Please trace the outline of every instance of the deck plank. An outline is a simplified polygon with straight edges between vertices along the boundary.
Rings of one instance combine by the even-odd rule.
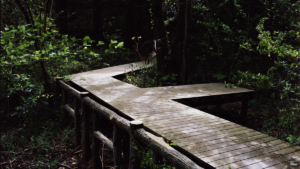
[[[221,130],[220,128],[208,130],[201,132],[194,132],[186,133],[180,132],[179,134],[169,133],[164,133],[164,136],[168,138],[177,139],[185,138],[190,137],[191,137],[195,136],[204,138],[217,135],[222,137],[226,137],[232,134],[232,133],[245,130],[245,128],[243,127],[232,127],[229,129],[225,130]],[[174,132],[178,131],[179,130],[175,130]],[[156,130],[159,131],[159,129]]]
[[[236,87],[227,89],[223,83],[213,83],[163,87],[147,88],[139,88],[118,80],[112,77],[140,69],[140,66],[145,66],[143,62],[136,63],[122,65],[80,73],[72,75],[72,82],[84,89],[116,109],[122,114],[132,119],[143,121],[146,128],[165,138],[177,144],[177,146],[189,153],[192,156],[216,168],[243,168],[267,168],[272,169],[291,168],[295,165],[300,165],[300,147],[291,145],[280,140],[223,119],[194,108],[179,103],[173,100],[179,99],[231,95],[250,93],[254,91],[248,89]]]
[[[223,148],[212,150],[200,152],[200,153],[195,155],[198,155],[196,156],[206,161],[207,162],[217,161],[218,160],[223,159],[241,154],[261,149],[262,145],[263,145],[266,147],[272,147],[267,145],[270,144],[271,144],[274,146],[284,143],[283,141],[272,137],[268,137],[254,141],[248,142],[241,144],[230,146]]]
[[[159,131],[160,129],[162,133],[173,133],[168,129],[178,129],[174,132],[178,131],[177,132],[188,129],[199,129],[199,131],[204,130],[208,128],[211,129],[223,127],[228,126],[232,126],[236,127],[236,125],[234,125],[231,123],[223,122],[225,123],[217,122],[205,123],[199,122],[195,122],[197,123],[189,123],[189,125],[182,123],[184,124],[177,124],[170,126],[166,126],[165,123],[158,123],[154,125],[149,125],[148,123],[144,123],[146,124],[144,125],[151,126],[152,129],[159,128]]]
[[[181,146],[183,144],[178,144],[185,149],[190,151],[193,150],[199,151],[210,150],[220,149],[225,147],[229,147],[229,146],[241,144],[260,139],[262,139],[268,137],[264,134],[258,134],[250,137],[245,137],[242,139],[236,140],[232,139],[228,140],[222,139],[206,142],[202,142],[198,144],[192,144]],[[195,155],[197,155],[196,152]]]
[[[217,168],[223,166],[223,167],[228,166],[232,166],[236,168],[241,168],[251,164],[266,160],[267,159],[271,157],[273,155],[277,156],[279,154],[286,154],[294,152],[298,149],[299,151],[300,147],[296,148],[291,146],[292,145],[285,143],[283,143],[278,145],[270,147],[260,149],[260,150],[253,151],[243,154],[215,161],[211,162],[209,162],[209,164]]]
[[[293,156],[299,156],[300,154],[299,149],[291,149],[291,151],[290,151],[286,149],[286,151],[279,152],[278,151],[276,155],[269,156],[259,156],[260,158],[264,158],[265,161],[262,161],[242,168],[246,169],[250,169],[265,168],[280,164],[280,163],[292,160],[289,164],[294,163],[294,166],[297,165],[299,169],[300,166],[298,164],[300,161],[293,158]]]

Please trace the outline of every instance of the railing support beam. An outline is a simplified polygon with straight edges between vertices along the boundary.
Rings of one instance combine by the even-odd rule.
[[[114,165],[115,169],[121,168],[122,156],[122,146],[121,148],[122,144],[122,132],[120,128],[119,128],[115,125],[113,125],[113,153]]]
[[[92,168],[95,169],[101,169],[104,167],[101,164],[100,158],[99,155],[100,145],[100,141],[93,133],[93,139],[92,156]],[[100,129],[101,121],[101,117],[100,119],[99,114],[94,111],[93,112],[93,131],[97,131]]]
[[[130,124],[130,150],[129,165],[129,169],[139,169],[140,167],[140,160],[137,156],[137,151],[134,147],[133,143],[138,144],[135,141],[134,136],[133,138],[134,132],[138,129],[143,128],[143,123],[142,121],[134,120],[136,121],[131,121]]]
[[[85,105],[82,101],[81,105],[82,117],[82,138],[81,142],[82,150],[82,160],[84,161],[88,161],[90,158],[90,145],[89,128],[90,112],[90,110],[87,105]],[[87,94],[83,95],[86,96],[87,96]]]

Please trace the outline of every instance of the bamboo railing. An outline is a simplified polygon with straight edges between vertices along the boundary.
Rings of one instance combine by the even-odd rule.
[[[80,92],[64,82],[62,78],[58,77],[56,80],[57,85],[62,93],[63,117],[63,123],[69,120],[68,116],[71,115],[74,119],[75,141],[75,146],[81,146],[82,150],[82,160],[87,161],[92,159],[92,166],[94,169],[103,167],[99,157],[100,145],[101,141],[105,146],[113,151],[114,167],[119,168],[122,164],[122,157],[128,157],[130,169],[139,169],[140,167],[139,159],[136,154],[136,151],[132,144],[134,142],[139,145],[149,145],[153,151],[154,156],[153,159],[155,164],[157,159],[160,157],[164,158],[174,166],[180,169],[198,169],[202,168],[189,158],[178,151],[165,142],[162,137],[158,137],[145,130],[141,121],[136,120],[130,121],[122,117],[113,111],[96,102],[90,97],[88,92]],[[113,125],[113,139],[111,140],[101,133],[100,128],[101,124],[103,124],[104,120],[110,121]],[[128,142],[129,152],[125,151],[124,144],[123,135],[126,134],[130,136],[130,141]],[[72,96],[73,100],[73,105],[72,107],[67,103],[68,99],[68,96]],[[90,132],[90,121],[92,121],[92,132]],[[92,149],[89,147],[92,141]],[[90,138],[90,133],[94,134]]]

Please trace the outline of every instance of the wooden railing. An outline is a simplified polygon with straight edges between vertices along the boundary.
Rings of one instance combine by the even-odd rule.
[[[62,93],[63,117],[63,123],[67,121],[70,114],[74,119],[75,141],[75,146],[81,145],[82,151],[82,160],[87,161],[92,158],[92,166],[94,169],[98,168],[102,168],[101,162],[99,157],[100,145],[100,140],[108,148],[112,150],[115,169],[116,168],[120,167],[122,162],[122,152],[124,157],[128,157],[130,169],[140,169],[140,163],[136,150],[132,144],[135,143],[138,145],[145,145],[150,146],[153,151],[154,156],[152,161],[157,164],[157,159],[164,158],[176,168],[200,169],[201,167],[194,162],[189,158],[178,151],[165,142],[165,141],[162,137],[158,137],[151,133],[146,131],[143,127],[143,122],[136,120],[130,121],[122,117],[113,111],[103,106],[91,98],[88,92],[82,92],[78,91],[63,81],[62,78],[56,78],[57,85]],[[113,136],[112,141],[102,134],[99,127],[103,124],[104,120],[109,120],[113,125]],[[123,135],[127,135],[131,136],[128,143],[129,151],[125,151],[126,148],[122,147],[124,144]],[[73,102],[72,107],[67,103],[69,95],[73,97]],[[92,130],[93,136],[90,137],[90,120],[92,120]],[[92,138],[92,153],[90,147],[91,140],[89,139]],[[80,135],[82,136],[80,140]]]

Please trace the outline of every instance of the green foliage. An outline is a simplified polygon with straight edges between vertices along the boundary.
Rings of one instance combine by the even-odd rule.
[[[300,145],[300,136],[297,137],[292,135],[289,135],[287,138],[287,140],[291,143],[295,145]]]
[[[291,30],[285,31],[275,31],[273,32],[265,31],[264,24],[267,18],[263,18],[258,25],[257,29],[259,33],[258,37],[260,41],[256,49],[251,47],[251,45],[245,43],[240,46],[243,48],[249,50],[257,50],[261,55],[261,57],[273,58],[274,64],[268,68],[266,73],[239,72],[239,77],[240,79],[238,84],[242,84],[262,91],[265,95],[264,97],[272,98],[271,102],[276,102],[279,109],[280,115],[276,121],[272,118],[272,122],[264,126],[269,127],[275,124],[276,127],[284,129],[284,135],[289,135],[288,140],[292,143],[299,144],[298,136],[299,124],[298,122],[300,117],[299,104],[299,98],[300,88],[299,84],[300,80],[299,57],[300,47],[294,43],[300,40],[299,29],[300,31],[300,23],[291,23]]]
[[[125,76],[124,82],[126,82],[142,88],[150,87],[169,86],[173,86],[177,84],[177,75],[175,74],[163,74],[156,71],[156,65],[152,66],[142,66],[139,71],[132,71]]]
[[[66,128],[65,128],[62,133],[62,141],[63,143],[69,141],[69,142],[73,142],[74,140],[73,136],[74,134],[74,128],[68,128],[70,127]]]
[[[88,50],[89,43],[93,42],[87,35],[82,41],[83,45],[76,44],[80,41],[75,38],[68,38],[68,35],[61,35],[55,30],[51,30],[48,28],[47,32],[40,34],[36,34],[45,26],[39,22],[35,22],[36,29],[30,28],[29,25],[22,25],[17,28],[13,26],[6,26],[5,31],[1,32],[1,41],[2,47],[1,62],[1,66],[10,65],[19,65],[28,64],[34,61],[41,60],[49,60],[54,63],[49,65],[50,72],[56,71],[60,70],[59,74],[63,72],[61,69],[71,68],[71,64],[78,64],[74,60],[76,56],[81,57],[79,58],[86,57],[87,55],[95,57],[92,59],[97,59],[98,54]],[[59,69],[53,67],[59,66]],[[49,26],[51,26],[51,22],[49,22]]]
[[[144,169],[170,169],[174,168],[168,165],[164,162],[163,164],[159,165],[157,165],[152,162],[153,150],[149,147],[145,147],[141,148],[133,142],[134,143],[132,143],[134,147],[137,152],[137,157],[141,159],[141,168]]]
[[[58,118],[46,121],[44,120],[40,121],[36,120],[35,124],[31,124],[26,128],[19,129],[11,131],[9,134],[4,134],[0,140],[0,144],[5,151],[11,151],[12,153],[6,158],[13,159],[18,158],[21,156],[26,157],[28,152],[32,152],[29,154],[35,154],[31,160],[37,167],[42,168],[57,168],[59,163],[59,159],[55,158],[57,152],[53,151],[54,147],[52,146],[57,146],[57,143],[62,143],[61,147],[67,147],[69,143],[65,142],[60,142],[60,138],[69,142],[69,138],[73,136],[73,130],[68,129],[68,128],[62,131],[59,127]],[[64,151],[63,149],[59,151]]]
[[[0,26],[0,30],[4,30],[5,25],[18,25],[25,24],[23,17],[20,11],[17,6],[16,7],[15,1],[9,0],[2,0],[0,1],[1,5],[1,15]]]
[[[49,101],[52,100],[53,93],[45,93],[45,83],[42,79],[47,78],[50,82],[54,82],[53,77],[58,76],[62,77],[66,75],[89,69],[87,65],[94,63],[99,63],[101,59],[98,54],[92,51],[88,48],[93,41],[87,35],[83,40],[72,37],[68,37],[68,35],[60,35],[54,28],[52,24],[52,20],[48,18],[48,27],[45,33],[41,32],[45,25],[35,21],[35,27],[31,27],[30,25],[10,26],[6,26],[4,31],[1,31],[1,52],[0,56],[1,62],[1,89],[2,91],[0,100],[5,103],[1,108],[1,113],[7,116],[8,104],[9,100],[14,100],[13,104],[9,104],[10,112],[9,116],[28,119],[25,122],[30,121],[29,119],[36,119],[33,117],[46,107]],[[50,77],[45,76],[42,69],[37,62],[42,60],[46,65],[46,74],[50,75]],[[66,79],[70,79],[67,75]]]
[[[284,31],[293,29],[292,24],[297,22],[297,10],[299,13],[299,2],[287,0],[289,1],[274,0],[272,4],[269,1],[259,0],[248,1],[244,0],[219,0],[215,1],[195,1],[191,7],[190,33],[189,47],[188,45],[189,82],[194,83],[220,82],[225,80],[230,82],[235,74],[239,71],[247,71],[255,73],[265,73],[273,63],[273,58],[262,58],[258,50],[253,50],[258,46],[259,40],[257,39],[258,33],[256,27],[262,17],[268,17],[271,19],[265,25],[268,30],[273,30]],[[167,28],[171,35],[177,32],[173,25]],[[241,49],[239,44],[246,44],[247,50]],[[173,14],[166,17],[172,18]]]
[[[166,163],[165,163],[161,165],[157,165],[152,162],[152,158],[153,152],[151,149],[147,149],[147,150],[144,151],[146,152],[140,152],[140,150],[137,154],[139,158],[140,156],[142,160],[141,161],[141,168],[144,169],[172,169],[172,167],[167,165]]]
[[[57,168],[58,166],[58,159],[56,159],[52,161],[52,162],[46,167],[50,169],[53,168]]]

